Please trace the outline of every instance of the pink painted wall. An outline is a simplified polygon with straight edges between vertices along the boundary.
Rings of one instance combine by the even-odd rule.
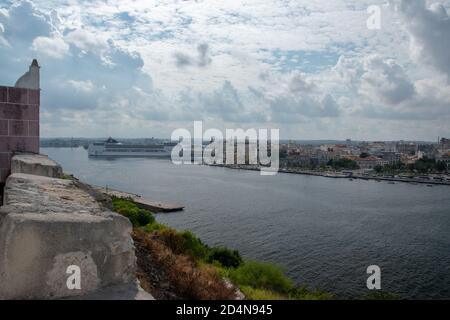
[[[11,157],[14,151],[22,151],[39,153],[39,118],[40,90],[27,89],[21,88],[0,86],[0,184],[4,183],[10,172],[10,167]]]

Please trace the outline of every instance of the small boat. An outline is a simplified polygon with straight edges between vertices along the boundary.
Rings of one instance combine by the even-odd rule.
[[[391,181],[389,181],[388,184],[395,184],[395,182]]]
[[[433,187],[433,185],[429,184],[425,185],[428,187]]]

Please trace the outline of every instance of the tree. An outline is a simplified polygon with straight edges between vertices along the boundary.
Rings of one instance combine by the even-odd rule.
[[[367,152],[362,152],[359,157],[362,158],[366,158],[370,156]]]
[[[447,170],[447,165],[446,163],[442,161],[439,161],[437,162],[435,167],[437,171],[442,172]]]
[[[341,159],[331,159],[328,163],[328,165],[333,167],[335,170],[346,169],[352,170],[357,169],[359,169],[359,167],[356,161],[349,159],[343,158]]]
[[[377,173],[381,173],[383,169],[384,168],[380,165],[376,165],[374,168],[375,172]]]

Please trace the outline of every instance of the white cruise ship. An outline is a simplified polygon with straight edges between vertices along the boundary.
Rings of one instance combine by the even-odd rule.
[[[104,157],[106,156],[115,157],[119,156],[132,157],[136,156],[139,157],[158,157],[167,158],[171,156],[171,152],[173,147],[177,143],[151,144],[136,144],[122,143],[110,137],[105,142],[93,143],[89,145],[88,150],[88,156],[100,156]]]

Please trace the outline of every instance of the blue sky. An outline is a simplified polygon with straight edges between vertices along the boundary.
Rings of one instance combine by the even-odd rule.
[[[380,140],[407,139],[436,140],[438,136],[450,136],[450,19],[448,13],[450,1],[395,0],[387,1],[335,0],[245,0],[89,1],[76,0],[40,1],[0,1],[0,84],[11,85],[25,71],[34,57],[41,63],[42,85],[41,135],[45,137],[70,136],[169,137],[173,129],[192,126],[193,120],[204,120],[205,127],[226,128],[279,128],[282,138]],[[381,29],[369,30],[366,25],[369,5],[379,5],[381,12]]]

